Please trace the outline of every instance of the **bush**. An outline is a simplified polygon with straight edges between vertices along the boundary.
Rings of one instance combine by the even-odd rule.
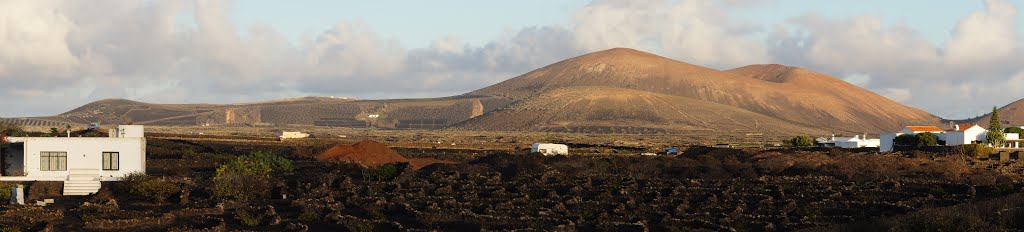
[[[1016,127],[1009,127],[1004,130],[1004,133],[1011,133],[1024,134],[1024,128]]]
[[[254,215],[254,214],[245,209],[240,209],[235,212],[235,218],[240,221],[243,225],[247,226],[252,227],[260,225],[260,224],[262,220],[258,215]]]
[[[929,132],[925,132],[925,133],[916,134],[915,137],[917,138],[917,142],[916,146],[919,147],[934,146],[938,145],[938,136],[934,134]]]
[[[994,148],[986,146],[979,144],[970,144],[966,145],[962,145],[954,149],[962,151],[964,155],[976,158],[988,158],[990,154],[994,153]]]
[[[904,134],[897,136],[894,140],[894,144],[902,146],[916,146],[918,143],[918,137],[917,137],[913,134]]]
[[[0,183],[0,202],[6,203],[7,202],[11,199],[11,188],[15,186],[17,184],[9,183]]]
[[[244,156],[239,157],[218,167],[214,179],[213,192],[215,197],[223,199],[233,199],[246,202],[267,196],[271,188],[271,177],[274,173],[289,172],[295,169],[291,161],[282,157],[265,152],[260,151]]]
[[[165,199],[171,195],[179,192],[181,188],[178,184],[166,181],[161,179],[156,178],[152,178],[143,182],[133,189],[136,194],[138,194],[159,202],[163,202]]]
[[[140,172],[134,172],[125,175],[121,178],[121,182],[114,189],[120,192],[126,192],[148,198],[157,202],[163,202],[168,197],[178,192],[182,189],[178,184],[150,176]]]
[[[804,135],[800,135],[793,138],[787,141],[786,142],[787,145],[795,147],[805,147],[812,146],[814,145],[814,141],[808,136]]]
[[[902,146],[911,146],[919,148],[924,147],[931,146],[935,146],[939,144],[938,136],[934,134],[929,132],[914,134],[904,134],[897,136],[894,140],[894,144]]]
[[[369,180],[369,179],[382,180],[392,180],[396,178],[403,173],[405,169],[409,166],[408,163],[389,163],[377,166],[364,169],[362,173],[363,178]]]

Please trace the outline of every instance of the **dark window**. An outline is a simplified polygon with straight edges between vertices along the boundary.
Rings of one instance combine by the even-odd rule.
[[[40,152],[40,171],[67,171],[67,152]]]
[[[117,152],[103,152],[102,155],[102,162],[103,162],[102,166],[103,170],[118,170],[119,168],[119,153]]]

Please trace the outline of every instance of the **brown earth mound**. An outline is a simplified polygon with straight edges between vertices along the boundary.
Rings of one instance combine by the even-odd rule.
[[[436,163],[453,163],[455,162],[433,159],[410,159],[402,156],[382,143],[369,140],[364,140],[351,145],[341,144],[332,147],[317,155],[316,159],[320,161],[347,161],[357,163],[361,165],[369,167],[390,163],[409,163],[414,170]]]

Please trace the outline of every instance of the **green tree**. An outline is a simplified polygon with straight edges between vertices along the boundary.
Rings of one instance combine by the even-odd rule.
[[[924,132],[926,133],[922,133],[915,135],[917,141],[916,142],[916,147],[919,147],[934,146],[938,145],[938,136],[934,134],[929,132]]]
[[[1024,134],[1024,128],[1016,127],[1009,127],[1005,129],[1004,128],[1004,133],[1011,133]]]
[[[50,130],[50,135],[55,137],[59,135],[59,130],[55,127],[51,127]]]
[[[999,113],[996,107],[994,106],[993,106],[988,128],[990,131],[995,130],[1000,130],[1002,129],[1001,122],[999,117]]]
[[[904,146],[917,146],[918,144],[918,137],[913,134],[903,134],[898,136],[894,139],[894,143],[897,145]]]
[[[804,135],[800,135],[793,138],[788,141],[788,145],[795,147],[803,147],[812,146],[814,145],[814,141],[808,136]]]
[[[989,124],[988,133],[986,137],[987,141],[994,147],[1001,147],[1005,140],[1005,133],[1003,133],[1003,129],[999,117],[999,113],[996,107],[993,107],[991,115]]]

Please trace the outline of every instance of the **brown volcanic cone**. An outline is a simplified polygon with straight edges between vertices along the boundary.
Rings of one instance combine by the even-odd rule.
[[[730,106],[796,123],[816,127],[858,132],[882,132],[893,131],[906,124],[939,124],[939,118],[920,110],[906,106],[836,78],[798,68],[776,65],[754,65],[727,71],[721,71],[685,63],[631,49],[617,48],[568,59],[485,88],[466,94],[470,96],[495,96],[521,100],[536,96],[545,92],[566,87],[597,86],[629,89],[678,96]]]
[[[368,167],[391,163],[409,163],[414,170],[436,163],[451,163],[453,162],[433,159],[410,159],[402,156],[385,145],[376,141],[364,140],[351,145],[340,144],[330,148],[317,155],[316,159],[320,161],[347,161],[357,163]]]

